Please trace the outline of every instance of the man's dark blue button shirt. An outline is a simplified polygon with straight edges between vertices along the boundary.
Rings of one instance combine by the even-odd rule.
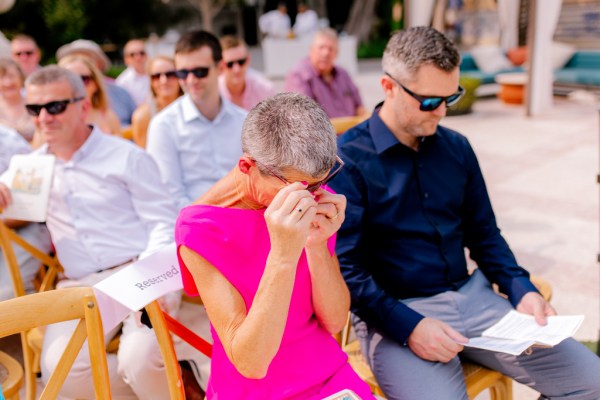
[[[406,343],[408,337],[423,316],[403,304],[399,299],[431,296],[461,287],[469,278],[464,249],[469,248],[470,256],[489,280],[498,284],[501,291],[506,294],[513,305],[517,305],[523,295],[536,289],[529,280],[529,273],[519,266],[497,226],[483,177],[475,155],[467,139],[458,133],[438,125],[435,135],[423,139],[417,151],[401,144],[379,117],[376,110],[371,118],[345,133],[338,140],[339,152],[346,165],[329,185],[338,193],[344,194],[348,201],[345,221],[338,234],[336,250],[340,261],[342,272],[352,294],[352,311],[369,324],[402,343]]]

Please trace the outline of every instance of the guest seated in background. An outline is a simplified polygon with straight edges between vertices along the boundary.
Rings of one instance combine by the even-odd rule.
[[[225,67],[219,77],[219,89],[222,96],[233,103],[242,108],[249,110],[264,99],[276,93],[273,83],[268,80],[258,72],[249,68],[251,57],[246,44],[241,38],[232,35],[228,35],[221,38],[220,42],[222,49],[223,62]]]
[[[347,71],[341,67],[334,64],[338,51],[338,35],[332,28],[326,28],[318,31],[315,35],[310,48],[308,57],[299,62],[286,76],[285,90],[304,94],[312,98],[322,106],[330,118],[360,115],[364,114],[365,110],[358,90]]]
[[[346,388],[352,389],[363,399],[373,399],[368,386],[358,377],[347,362],[347,357],[332,335],[342,329],[347,319],[350,299],[334,253],[335,235],[344,219],[345,198],[326,189],[325,184],[343,167],[336,155],[336,136],[328,117],[315,102],[299,94],[285,93],[268,98],[251,110],[244,124],[242,135],[243,154],[235,168],[196,202],[182,210],[176,225],[176,239],[185,290],[190,294],[200,295],[210,318],[214,343],[207,399],[320,399]]]
[[[80,55],[90,59],[101,73],[105,73],[111,67],[111,62],[102,50],[99,45],[92,41],[84,39],[79,39],[62,46],[56,51],[56,59],[59,61],[68,55]],[[131,117],[136,108],[134,101],[126,90],[116,85],[113,79],[106,76],[102,76],[106,91],[110,101],[110,107],[118,115],[121,126],[125,127],[131,125]]]
[[[224,67],[220,43],[212,33],[200,30],[192,30],[182,35],[175,46],[175,64],[177,68],[177,76],[185,94],[153,118],[148,129],[147,151],[157,161],[163,181],[166,182],[172,197],[180,208],[188,205],[198,198],[233,168],[242,153],[241,144],[241,129],[247,112],[223,98],[219,93],[218,78]]]
[[[84,83],[86,92],[86,99],[90,102],[91,107],[87,115],[87,123],[95,125],[103,132],[119,136],[121,131],[119,120],[117,116],[109,106],[109,101],[100,71],[95,66],[88,58],[75,55],[71,55],[65,57],[60,60],[59,65],[79,75]]]
[[[34,38],[25,34],[18,34],[13,37],[10,43],[12,58],[20,67],[25,77],[29,76],[33,72],[40,68],[41,52]]]
[[[292,33],[291,28],[291,20],[288,14],[287,6],[285,2],[279,2],[276,10],[272,10],[260,16],[258,21],[260,30],[265,36],[275,38],[289,38]]]
[[[127,42],[124,47],[123,53],[124,61],[127,67],[115,80],[116,84],[127,91],[137,106],[139,106],[145,102],[150,95],[149,77],[146,70],[147,56],[145,49],[145,44],[143,40],[139,39],[134,39]]]
[[[315,33],[319,28],[319,18],[316,12],[308,7],[308,5],[304,2],[299,2],[297,7],[298,9],[298,14],[296,15],[296,19],[292,29],[295,37],[300,38],[309,37]]]
[[[151,97],[143,104],[138,107],[132,117],[132,126],[133,139],[135,143],[144,148],[146,147],[147,131],[150,121],[156,114],[177,99],[183,92],[178,82],[176,74],[174,60],[166,56],[157,56],[148,63],[147,73],[150,78],[150,89]]]
[[[26,82],[27,107],[46,144],[31,155],[51,154],[56,157],[48,205],[47,224],[66,278],[57,284],[57,288],[91,286],[116,272],[136,259],[144,257],[172,243],[176,207],[160,180],[156,164],[148,154],[133,144],[105,134],[85,122],[90,105],[80,76],[64,68],[52,65],[41,69],[30,76]],[[109,375],[113,397],[121,399],[169,399],[169,394],[164,365],[154,332],[140,322],[141,312],[133,312],[124,321],[117,354],[108,354]],[[76,324],[75,320],[46,327],[41,359],[42,379],[47,380],[58,364]],[[89,352],[83,349],[79,354],[61,390],[61,398],[94,399]],[[11,193],[5,185],[0,184],[0,208],[11,203]],[[178,310],[180,295],[163,303],[168,313]],[[107,341],[116,333],[112,332],[107,335]]]
[[[0,174],[4,173],[7,169],[12,156],[18,154],[26,154],[31,152],[31,147],[15,130],[0,125]],[[43,252],[49,252],[51,247],[50,238],[48,231],[44,224],[8,220],[4,219],[3,222],[9,227],[15,229],[18,234],[28,242]],[[24,287],[26,292],[30,292],[34,291],[34,286],[33,281],[40,267],[39,261],[20,246],[14,244],[13,249],[19,266]],[[14,297],[12,282],[4,256],[0,249],[0,301],[6,300]]]
[[[34,126],[32,121],[25,108],[25,103],[22,94],[25,76],[17,63],[11,59],[5,58],[0,58],[0,124],[14,129],[25,139],[29,142],[33,141],[34,131]]]

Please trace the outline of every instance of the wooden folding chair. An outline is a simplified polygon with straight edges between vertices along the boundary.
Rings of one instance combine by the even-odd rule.
[[[94,389],[96,398],[110,400],[111,396],[108,371],[101,318],[92,288],[69,288],[67,289],[37,293],[0,302],[0,337],[4,337],[12,334],[26,332],[36,327],[44,326],[65,321],[80,320],[56,368],[50,377],[41,395],[40,400],[52,399],[56,398],[74,362],[86,339],[88,340]]]
[[[463,361],[462,364],[469,399],[474,399],[477,395],[485,390],[489,390],[491,400],[512,400],[512,379],[496,371],[489,369],[477,364]],[[372,393],[384,398],[385,397],[374,376],[360,348],[359,340],[350,341],[350,335],[352,327],[349,317],[345,327],[341,335],[341,340],[340,344],[343,350],[347,353],[349,362],[352,367],[359,376],[368,384],[371,389]],[[546,300],[550,301],[552,294],[552,289],[549,283],[538,277],[532,277],[531,279]]]
[[[21,247],[28,252],[40,262],[40,273],[41,279],[38,290],[42,292],[53,289],[58,275],[63,269],[56,256],[51,256],[32,245],[20,236],[12,229],[9,228],[0,220],[0,247],[12,281],[13,290],[16,297],[25,296],[25,291],[20,270],[14,250],[13,246],[16,245]],[[40,359],[43,335],[39,328],[35,328],[21,333],[21,339],[23,351],[23,358],[25,374],[26,394],[26,400],[35,400],[36,396],[36,376],[40,371]]]
[[[23,381],[23,369],[17,360],[16,360],[6,353],[0,351],[0,381],[1,391],[7,400],[19,400],[19,390],[21,389]]]

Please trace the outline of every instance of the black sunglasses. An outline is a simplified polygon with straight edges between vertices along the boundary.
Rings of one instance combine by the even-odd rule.
[[[449,96],[444,97],[426,96],[419,95],[409,90],[396,79],[388,73],[386,72],[384,73],[390,78],[404,90],[408,94],[419,102],[421,111],[432,111],[437,109],[444,101],[448,107],[455,105],[462,97],[465,93],[465,89],[460,85],[457,92]]]
[[[331,172],[327,177],[320,181],[314,183],[307,186],[306,190],[313,194],[316,191],[321,187],[324,186],[334,178],[340,171],[344,165],[344,162],[336,154],[336,161],[338,165],[336,169]],[[287,185],[292,183],[288,181],[280,175],[276,173],[271,169],[264,164],[260,164],[263,168],[267,170],[268,173]],[[256,160],[254,161],[259,164]]]
[[[26,104],[25,107],[27,111],[31,116],[38,117],[40,114],[42,109],[46,109],[47,112],[51,115],[58,115],[64,112],[69,104],[78,102],[84,99],[84,97],[79,97],[77,98],[73,98],[71,99],[54,101],[44,104],[40,105],[36,104]]]
[[[89,83],[92,82],[93,78],[93,76],[91,75],[80,75],[81,78],[84,84],[85,85],[91,84]]]
[[[30,50],[28,51],[18,51],[14,53],[15,56],[20,57],[21,55],[32,56],[34,53],[35,52]]]
[[[207,76],[209,72],[210,68],[208,67],[195,67],[197,68],[189,69],[179,69],[175,71],[175,73],[178,79],[180,79],[185,80],[188,76],[189,73],[191,73],[197,78],[203,78]]]
[[[177,71],[173,70],[170,70],[172,71],[160,72],[151,74],[150,77],[153,80],[157,80],[161,78],[163,76],[168,79],[173,78],[177,78]]]
[[[247,58],[241,58],[243,59],[233,60],[226,63],[227,68],[229,69],[233,68],[234,65],[237,64],[241,67],[245,65],[247,61]]]
[[[127,54],[129,57],[133,57],[137,55],[142,56],[146,56],[146,53],[143,49],[142,51],[134,52],[134,51]]]

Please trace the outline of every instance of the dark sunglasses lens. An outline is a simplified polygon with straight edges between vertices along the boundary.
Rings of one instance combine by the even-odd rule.
[[[27,104],[29,105],[25,105],[27,111],[30,115],[35,117],[39,116],[40,112],[41,112],[42,106],[36,105],[31,105]]]
[[[186,69],[175,70],[175,75],[176,75],[178,79],[182,79],[182,80],[186,79],[190,71]]]
[[[207,76],[209,72],[209,68],[205,67],[198,67],[191,70],[191,71],[197,79],[198,78],[203,78]]]
[[[308,188],[304,189],[310,192],[310,193],[314,193],[316,191],[322,186],[323,182],[317,182],[313,184],[306,187]]]
[[[447,106],[452,106],[458,103],[461,98],[462,98],[463,92],[459,92],[447,98],[446,102]]]
[[[420,110],[425,111],[432,111],[436,109],[441,105],[444,100],[443,98],[430,98],[423,100],[421,103]]]
[[[240,67],[244,66],[247,60],[247,58],[243,58],[245,59],[241,59],[227,62],[226,64],[229,69],[234,68],[232,67],[236,64],[239,64]]]
[[[46,104],[44,108],[46,109],[49,114],[54,115],[60,114],[66,110],[68,103],[68,101],[56,101],[58,102],[53,102]]]
[[[155,73],[150,75],[151,79],[153,80],[157,80],[161,78],[161,76],[165,76],[168,79],[177,77],[177,71],[166,71],[168,72]]]

